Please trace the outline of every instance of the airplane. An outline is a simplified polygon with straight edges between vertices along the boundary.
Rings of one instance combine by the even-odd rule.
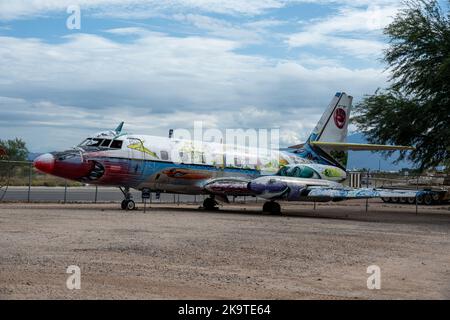
[[[281,214],[280,201],[335,202],[354,199],[383,198],[413,198],[418,196],[419,191],[374,189],[368,188],[351,189],[342,184],[347,178],[346,167],[349,150],[389,150],[413,150],[413,147],[358,144],[346,143],[353,98],[343,92],[337,92],[306,143],[281,150],[274,150],[262,161],[257,150],[251,150],[245,154],[240,148],[224,148],[224,144],[212,142],[201,142],[198,148],[191,140],[122,133],[123,122],[114,130],[99,133],[87,138],[77,146],[66,151],[43,154],[34,160],[34,165],[39,171],[56,176],[89,184],[119,187],[125,197],[120,206],[124,210],[134,210],[136,205],[130,192],[131,188],[148,192],[199,195],[207,195],[203,203],[203,208],[210,210],[218,210],[219,201],[227,203],[229,197],[248,196],[266,199],[262,212],[277,215]]]

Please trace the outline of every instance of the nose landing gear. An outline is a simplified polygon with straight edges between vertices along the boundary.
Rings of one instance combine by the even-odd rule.
[[[121,209],[124,210],[131,211],[129,210],[134,210],[136,209],[136,205],[134,201],[132,199],[132,195],[131,195],[129,187],[125,187],[125,188],[120,187],[119,189],[121,190],[125,197],[125,198],[121,203]]]

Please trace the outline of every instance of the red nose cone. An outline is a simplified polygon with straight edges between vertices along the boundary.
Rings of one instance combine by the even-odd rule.
[[[55,159],[52,154],[47,153],[40,156],[34,160],[34,165],[36,169],[45,173],[52,173],[55,163]]]

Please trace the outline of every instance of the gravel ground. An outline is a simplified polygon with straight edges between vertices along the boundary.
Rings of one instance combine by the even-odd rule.
[[[368,214],[361,203],[345,205],[319,205],[315,211],[311,205],[284,205],[285,216],[279,217],[259,214],[260,205],[250,204],[244,208],[238,205],[226,205],[221,212],[205,212],[192,205],[154,205],[145,215],[141,209],[130,214],[119,210],[116,204],[0,204],[0,299],[267,299],[450,299],[450,209],[446,207],[423,208],[417,216],[413,207],[385,205],[380,203],[372,203]],[[66,267],[77,264],[81,269],[81,290],[66,289]],[[381,267],[381,290],[367,290],[367,268],[370,264]]]

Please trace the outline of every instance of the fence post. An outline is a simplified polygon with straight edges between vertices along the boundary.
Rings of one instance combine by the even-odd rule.
[[[65,179],[65,183],[64,196],[64,204],[66,203],[67,199],[67,179]]]
[[[371,187],[370,186],[369,178],[370,176],[370,170],[368,170],[367,173],[367,178],[366,176],[367,182],[367,188]],[[368,212],[369,200],[367,197],[366,202],[366,213]]]
[[[420,175],[418,175],[416,182],[416,192],[420,191],[419,190],[419,183]],[[416,195],[416,215],[418,215],[418,207],[417,192]]]
[[[98,187],[96,184],[95,189],[95,196],[94,203],[97,203],[98,191]]]
[[[32,175],[32,171],[33,165],[34,164],[30,163],[29,170],[28,188],[28,193],[27,200],[28,204],[31,200],[31,187]]]

